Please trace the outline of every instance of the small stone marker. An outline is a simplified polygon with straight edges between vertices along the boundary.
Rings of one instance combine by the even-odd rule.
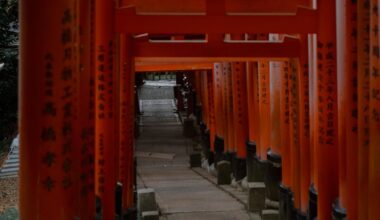
[[[192,168],[197,167],[201,167],[202,163],[201,153],[199,153],[195,152],[195,153],[190,154],[190,167]]]
[[[249,182],[248,185],[248,210],[252,212],[261,212],[265,207],[265,183],[263,182]]]
[[[225,160],[218,162],[217,167],[217,184],[220,185],[230,185],[231,183],[231,171],[232,173],[231,163],[228,161],[223,161]]]
[[[148,211],[157,211],[157,206],[155,198],[155,194],[154,189],[150,188],[146,188],[144,189],[140,189],[137,191],[138,203],[138,209],[139,213],[142,213]]]

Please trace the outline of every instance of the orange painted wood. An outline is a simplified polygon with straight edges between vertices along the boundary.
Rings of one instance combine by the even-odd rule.
[[[282,184],[288,187],[292,186],[292,179],[291,181],[292,175],[291,163],[290,144],[290,111],[289,107],[290,93],[289,83],[290,69],[290,64],[288,60],[282,63],[281,80],[280,106],[281,112],[280,118],[281,138],[281,147],[282,169]]]
[[[369,220],[380,219],[380,193],[379,189],[380,183],[380,164],[379,160],[380,150],[380,77],[379,73],[380,61],[380,53],[379,48],[380,44],[379,31],[379,2],[372,0],[371,2],[370,29],[371,30],[370,39],[370,101],[369,105],[370,119],[369,126],[370,130],[369,134],[370,138],[369,149],[369,195],[368,199],[369,205],[369,212],[368,214]]]
[[[202,119],[204,123],[205,123],[208,128],[209,125],[209,110],[208,97],[207,80],[207,73],[206,71],[202,71],[201,77],[202,89]]]
[[[77,1],[50,1],[40,0],[32,2],[20,0],[20,147],[20,178],[19,182],[20,201],[19,206],[20,218],[33,220],[42,219],[73,219],[77,214],[77,209],[80,198],[78,184],[76,184],[80,177],[78,170],[81,157],[79,148],[75,148],[79,140],[78,107],[78,83],[79,67],[78,63],[79,55],[78,49],[79,39],[79,34],[76,28],[79,26],[78,7]]]
[[[368,187],[369,183],[369,173],[368,175],[369,167],[369,147],[370,139],[369,128],[370,114],[369,110],[370,84],[370,64],[369,62],[370,58],[368,49],[370,46],[370,31],[366,30],[370,23],[370,7],[366,6],[366,2],[358,2],[357,8],[358,24],[357,32],[358,32],[357,44],[358,58],[358,143],[359,169],[358,174],[360,191],[358,201],[358,219],[368,219],[368,209],[369,203],[368,199],[369,195]]]
[[[281,112],[285,112],[285,109],[281,108],[280,99],[281,101],[281,78],[283,74],[282,62],[269,62],[270,78],[270,101],[271,135],[271,142],[270,147],[272,152],[278,155],[282,154],[281,153]]]
[[[241,159],[245,159],[247,155],[246,148],[246,142],[248,139],[248,114],[247,109],[247,90],[246,79],[247,81],[246,62],[232,62],[232,83],[233,103],[234,115],[233,113],[234,127],[234,144],[236,151],[237,158]]]
[[[339,159],[339,205],[346,209],[347,219],[358,219],[357,210],[358,212],[358,194],[359,190],[358,179],[358,104],[357,100],[358,94],[358,89],[357,46],[357,2],[347,1],[344,6],[344,10],[338,12],[338,26],[337,28],[339,42],[338,47],[338,98],[338,117]]]
[[[149,57],[162,58],[177,57],[184,57],[193,58],[198,57],[202,58],[213,57],[238,58],[242,59],[250,57],[263,58],[299,57],[299,40],[294,38],[284,38],[284,42],[269,42],[265,41],[253,42],[236,41],[218,42],[201,42],[187,41],[180,42],[166,41],[152,42],[136,41],[133,48],[136,58]]]
[[[95,173],[96,189],[96,194],[101,197],[102,209],[102,216],[104,220],[114,219],[115,213],[115,199],[114,195],[116,182],[115,161],[115,151],[116,147],[115,142],[115,104],[115,73],[114,75],[115,68],[113,64],[114,60],[115,48],[114,33],[113,26],[108,24],[112,23],[114,15],[114,6],[113,2],[105,0],[96,1],[95,6],[96,17],[95,18],[95,54],[96,76],[95,83],[96,105],[95,118],[96,116],[95,142],[96,146],[95,153],[96,169]]]
[[[337,136],[338,132],[337,128],[338,124],[337,115],[337,65],[336,61],[337,57],[336,48],[336,28],[335,15],[336,9],[335,2],[327,0],[320,0],[317,5],[320,14],[319,21],[319,30],[317,46],[317,57],[318,61],[317,84],[318,109],[317,116],[318,142],[316,147],[317,151],[318,181],[318,219],[331,219],[331,208],[332,204],[338,196],[339,192],[338,185],[338,141]]]
[[[257,74],[257,63],[249,62],[246,63],[247,77],[247,82],[246,80],[247,88],[247,105],[248,123],[248,127],[249,135],[248,139],[251,143],[252,142],[256,140],[256,132],[255,127],[256,129],[255,120],[255,107],[256,103],[255,88],[257,81],[255,77]]]
[[[227,107],[227,111],[228,131],[228,148],[230,153],[234,152],[235,150],[234,148],[236,147],[235,143],[234,128],[234,104],[233,99],[234,101],[233,94],[233,85],[232,78],[233,74],[231,68],[228,72],[227,79],[227,98],[228,102]],[[229,66],[230,69],[231,67],[231,63]]]
[[[136,73],[140,72],[142,73],[146,72],[150,72],[171,71],[175,71],[194,70],[199,71],[211,69],[213,68],[213,64],[211,63],[146,63],[140,64],[142,63],[136,63],[135,68]]]
[[[198,106],[201,102],[201,95],[202,91],[201,82],[201,76],[202,72],[200,71],[194,71],[195,77],[195,82],[194,80],[195,85],[194,86],[196,94],[196,103]]]
[[[136,10],[141,13],[158,12],[171,12],[194,13],[198,13],[206,11],[206,1],[198,0],[189,1],[183,0],[123,0],[125,6],[126,5],[131,4],[136,6]],[[226,11],[231,12],[291,12],[295,11],[297,6],[306,6],[305,1],[303,0],[293,0],[289,1],[273,0],[269,1],[261,0],[254,1],[244,0],[226,0],[225,3]]]
[[[223,71],[222,75],[223,79],[223,86],[222,90],[223,98],[223,117],[225,132],[225,146],[224,151],[227,152],[234,152],[233,133],[234,128],[233,121],[229,120],[231,119],[230,101],[231,83],[231,63],[223,63]]]
[[[300,190],[301,186],[300,169],[301,165],[300,150],[300,139],[299,122],[300,124],[299,115],[299,109],[300,111],[299,102],[299,66],[299,60],[291,59],[289,63],[290,63],[289,79],[289,115],[290,123],[289,127],[290,143],[290,154],[291,162],[290,160],[291,178],[291,189],[293,193],[294,205],[295,208],[300,209],[301,207],[301,195]]]
[[[215,104],[215,113],[216,135],[221,138],[224,138],[225,133],[224,132],[224,122],[223,109],[222,88],[223,87],[222,80],[223,64],[221,63],[215,63],[213,72],[214,76],[214,83],[213,81],[214,90],[213,92]]]
[[[312,185],[315,189],[318,188],[318,177],[317,173],[318,169],[317,162],[317,152],[318,134],[317,121],[318,119],[317,114],[318,110],[317,83],[317,52],[316,54],[317,46],[317,41],[316,36],[309,36],[309,49],[310,71],[310,77],[309,84],[310,90],[309,88],[310,94],[310,145],[311,153],[310,151],[311,166],[310,168]]]
[[[215,73],[213,73],[214,69],[213,71],[207,71],[207,80],[208,108],[209,125],[208,126],[210,134],[210,148],[211,152],[215,152],[214,143],[216,132],[217,127],[216,122],[216,111],[217,105],[215,99],[216,101],[214,94],[214,79]]]
[[[300,36],[301,42],[301,54],[299,61],[299,70],[297,76],[298,84],[299,112],[299,132],[300,154],[300,208],[302,212],[306,213],[308,208],[309,196],[309,189],[311,182],[311,160],[310,137],[310,124],[309,87],[309,79],[310,71],[309,67],[308,44],[308,37],[303,35],[304,36]]]
[[[159,34],[166,33],[171,33],[174,29],[176,34],[224,33],[233,33],[237,34],[246,33],[300,33],[304,34],[311,33],[316,33],[317,29],[317,11],[305,8],[298,8],[296,13],[292,14],[276,14],[270,13],[266,14],[262,13],[247,15],[248,14],[234,15],[225,15],[223,10],[208,15],[192,14],[184,14],[180,15],[176,14],[166,15],[154,13],[146,14],[136,14],[134,6],[117,9],[115,21],[115,27],[117,32],[132,33],[136,34],[143,33]],[[219,0],[215,2],[209,8],[222,8]]]
[[[123,185],[122,205],[124,211],[133,206],[133,155],[134,133],[133,134],[134,126],[134,102],[135,104],[134,95],[134,71],[133,73],[134,64],[131,51],[131,41],[130,37],[121,34],[120,39],[119,64],[120,71],[119,90],[120,95],[119,99],[120,105],[120,119],[118,124],[119,128],[119,136],[120,140],[119,143],[119,179]]]
[[[270,86],[269,65],[269,61],[261,61],[258,65],[259,89],[259,104],[260,126],[260,139],[258,145],[257,155],[263,160],[266,160],[267,151],[270,146],[270,133],[271,129],[270,116]]]
[[[80,189],[79,214],[78,216],[82,219],[94,219],[95,217],[95,181],[95,165],[94,161],[95,141],[94,135],[95,131],[95,122],[94,118],[95,114],[95,107],[94,66],[94,35],[91,34],[94,28],[92,20],[93,20],[92,2],[86,0],[80,2],[80,49],[80,56],[79,95],[79,100],[78,117],[80,129],[80,148],[81,156],[79,173],[80,171],[80,181],[78,182]]]

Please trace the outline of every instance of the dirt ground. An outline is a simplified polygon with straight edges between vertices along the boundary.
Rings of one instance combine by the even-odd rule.
[[[0,179],[0,214],[4,212],[6,209],[11,208],[17,208],[18,202],[18,178],[16,177],[14,178],[10,178]]]

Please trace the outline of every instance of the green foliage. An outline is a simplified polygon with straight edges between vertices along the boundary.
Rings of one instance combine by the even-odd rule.
[[[4,62],[4,66],[0,71],[0,140],[6,138],[10,138],[17,132],[17,94],[18,90],[17,86],[18,82],[18,10],[18,4],[17,0],[0,0],[0,64]]]

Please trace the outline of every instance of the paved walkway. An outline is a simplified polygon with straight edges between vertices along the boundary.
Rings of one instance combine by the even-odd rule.
[[[138,188],[146,187],[155,189],[156,197],[161,213],[161,219],[176,220],[185,220],[189,219],[206,220],[231,220],[235,219],[244,220],[250,218],[243,205],[231,196],[192,170],[188,168],[188,156],[192,145],[192,141],[183,137],[181,124],[175,113],[175,107],[172,99],[157,99],[160,93],[167,95],[172,88],[168,86],[155,87],[152,93],[152,86],[146,85],[141,91],[150,90],[144,94],[155,94],[155,99],[149,100],[149,96],[143,96],[144,100],[139,103],[144,113],[140,120],[141,135],[137,142],[137,149],[140,153],[137,161],[138,165]]]

